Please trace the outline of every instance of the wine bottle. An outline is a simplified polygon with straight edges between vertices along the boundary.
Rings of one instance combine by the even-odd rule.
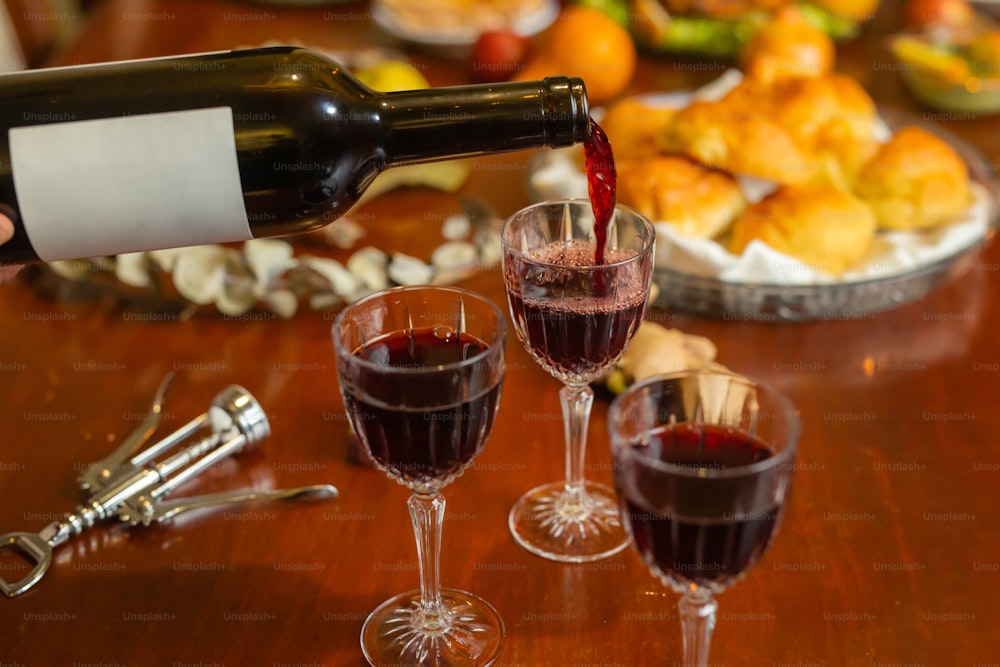
[[[568,146],[589,136],[589,110],[582,79],[553,76],[542,81],[459,86],[387,93],[372,91],[335,62],[320,54],[297,47],[267,48],[27,71],[0,76],[0,211],[15,221],[15,237],[0,247],[0,264],[92,257],[163,248],[313,232],[347,212],[380,171],[395,166],[543,146]]]

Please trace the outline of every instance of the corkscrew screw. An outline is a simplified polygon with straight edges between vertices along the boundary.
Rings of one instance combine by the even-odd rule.
[[[0,574],[0,592],[12,599],[36,585],[51,565],[53,549],[102,521],[115,517],[131,525],[161,523],[187,511],[252,500],[316,500],[337,498],[338,490],[329,484],[279,490],[244,489],[164,501],[170,493],[225,458],[252,449],[271,434],[266,412],[248,391],[232,384],[216,395],[208,410],[148,448],[142,448],[159,426],[164,396],[174,374],[170,374],[162,382],[144,421],[111,455],[86,467],[76,481],[90,496],[70,513],[46,526],[39,533],[15,532],[0,536],[0,551],[11,550],[26,558],[33,567],[20,581],[8,582]],[[158,458],[205,429],[210,432],[157,463]]]

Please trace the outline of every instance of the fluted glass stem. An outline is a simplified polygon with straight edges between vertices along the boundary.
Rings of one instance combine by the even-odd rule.
[[[718,604],[710,590],[693,584],[680,600],[678,604],[683,633],[684,667],[707,667],[712,634],[714,629]]]
[[[588,385],[565,385],[560,391],[561,406],[564,419],[564,431],[566,444],[565,477],[566,490],[569,497],[566,500],[567,504],[575,504],[584,511],[588,503],[585,488],[585,460],[589,420],[594,397],[594,393]]]
[[[442,603],[440,577],[440,548],[446,502],[442,494],[428,495],[414,494],[407,500],[416,541],[420,575],[420,608],[414,619],[414,626],[422,630],[431,632],[448,627],[452,621],[451,614]]]

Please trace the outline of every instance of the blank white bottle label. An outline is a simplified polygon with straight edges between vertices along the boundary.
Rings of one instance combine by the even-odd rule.
[[[211,108],[80,121],[60,122],[10,129],[9,140],[14,185],[26,232],[37,255],[46,261],[252,239],[240,180],[231,108]]]

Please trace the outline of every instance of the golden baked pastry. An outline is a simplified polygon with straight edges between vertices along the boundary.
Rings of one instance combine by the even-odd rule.
[[[899,129],[860,172],[856,187],[857,194],[870,204],[877,214],[880,226],[889,229],[914,229],[930,227],[950,221],[967,208],[971,200],[968,169],[961,157],[948,143],[930,132],[915,126],[907,126]]]
[[[657,145],[665,127],[676,112],[674,108],[653,106],[636,97],[628,97],[610,106],[601,121],[601,125],[611,142],[616,158],[632,158],[654,156],[658,151]]]
[[[805,22],[797,8],[789,7],[779,12],[775,19],[762,25],[749,37],[740,54],[743,72],[751,78],[770,83],[786,77],[812,77],[827,74],[833,70],[836,55],[833,40],[823,31]]]
[[[618,201],[634,208],[652,220],[666,222],[683,235],[708,239],[715,238],[726,230],[734,218],[744,210],[746,202],[739,185],[733,177],[723,172],[709,170],[683,156],[663,156],[618,162]]]
[[[852,78],[837,72],[808,77],[785,77],[772,82],[747,77],[716,102],[695,102],[675,114],[662,135],[661,149],[686,154],[708,165],[736,173],[755,176],[784,184],[799,184],[824,180],[848,189],[861,165],[871,159],[878,147],[873,135],[878,112],[870,95]]]
[[[740,255],[752,240],[759,240],[776,250],[799,260],[815,268],[837,276],[862,259],[869,251],[874,240],[877,223],[874,212],[867,204],[847,192],[828,185],[811,184],[803,186],[783,186],[767,197],[747,209],[733,224],[730,251]]]
[[[874,156],[879,146],[875,138],[877,111],[874,101],[858,82],[844,74],[833,73],[815,77],[784,79],[772,85],[772,101],[776,122],[788,132],[800,149],[815,159],[819,169],[829,181],[843,188],[852,187],[862,166]]]
[[[744,89],[717,102],[696,101],[676,113],[662,134],[661,148],[668,152],[685,154],[706,165],[729,172],[758,177],[781,183],[805,183],[814,179],[818,172],[816,161],[802,151],[786,130],[776,123],[763,104],[759,102],[756,108],[742,100],[751,97]]]
[[[877,153],[881,145],[874,137],[865,138],[850,136],[844,136],[836,132],[825,132],[816,137],[815,152],[816,156],[827,182],[846,190],[854,190],[861,170]]]
[[[837,73],[832,73],[821,76],[804,78],[786,78],[772,85],[771,102],[777,123],[788,131],[799,146],[805,151],[814,152],[819,141],[826,137],[833,137],[841,139],[869,139],[873,138],[877,112],[875,102],[859,83],[849,76]]]

